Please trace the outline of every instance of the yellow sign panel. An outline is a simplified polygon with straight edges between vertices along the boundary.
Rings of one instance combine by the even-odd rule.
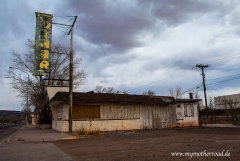
[[[50,72],[50,60],[51,56],[50,55],[51,51],[52,31],[52,15],[40,13],[36,12],[36,24],[35,43],[34,63],[34,70],[33,74],[36,75],[44,75],[44,73],[49,72]]]

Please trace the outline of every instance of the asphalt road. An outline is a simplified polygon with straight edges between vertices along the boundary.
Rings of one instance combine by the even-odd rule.
[[[7,143],[3,143],[1,144],[0,145],[0,161],[48,161],[74,161],[74,159],[73,158],[69,156],[53,144],[51,143],[11,143],[13,144]]]
[[[16,132],[19,128],[23,127],[24,124],[15,124],[11,125],[1,125],[0,128],[0,144],[5,143],[3,142],[7,141],[8,138]]]
[[[7,161],[5,160],[12,161],[40,161],[38,160],[47,161],[56,161],[54,160],[61,161],[74,161],[74,159],[65,153],[53,144],[49,142],[44,143],[40,143],[36,142],[37,143],[31,143],[19,141],[19,143],[7,143],[6,141],[13,135],[22,127],[24,128],[24,124],[19,124],[17,125],[8,125],[0,126],[0,161]]]

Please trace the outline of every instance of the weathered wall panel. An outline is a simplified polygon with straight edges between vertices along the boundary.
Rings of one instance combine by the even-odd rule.
[[[68,103],[64,103],[63,106],[62,119],[64,121],[68,120],[69,118],[69,104]]]
[[[140,105],[127,104],[119,103],[99,103],[100,107],[100,113],[101,119],[112,119],[116,120],[127,119],[138,119],[140,118],[139,113],[139,107]]]
[[[164,106],[156,105],[144,105],[142,108],[142,115],[141,120],[142,122],[141,129],[157,129],[164,128],[175,127],[176,125],[176,121],[175,106],[168,105]]]
[[[52,129],[56,129],[57,128],[56,125],[57,127],[58,114],[58,110],[57,106],[52,106],[54,105],[51,106],[52,112]]]
[[[158,129],[176,126],[176,116],[175,105],[164,105],[166,106],[161,105],[141,104],[136,104],[114,103],[77,103],[76,105],[100,105],[100,118],[94,118],[96,119],[91,118],[92,122],[92,127],[96,130],[97,128],[103,131],[121,130],[140,129]],[[89,118],[83,118],[81,119],[73,120],[74,124],[72,125],[75,130],[83,127],[90,127]],[[63,123],[63,119],[62,122],[56,122],[58,123],[52,127],[58,130],[68,130],[68,125],[67,121]],[[68,114],[68,105],[67,103],[65,107],[64,105],[63,114]],[[62,129],[59,127],[62,126]]]

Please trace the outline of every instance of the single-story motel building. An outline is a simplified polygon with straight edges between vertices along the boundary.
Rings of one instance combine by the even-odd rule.
[[[82,128],[90,131],[90,125],[92,126],[92,130],[108,131],[125,130],[153,129],[157,129],[188,126],[199,126],[198,113],[198,105],[199,99],[174,99],[174,97],[162,96],[133,95],[123,94],[90,93],[85,93],[73,92],[72,124],[72,130],[73,132]],[[51,97],[49,97],[52,110],[52,129],[63,132],[69,132],[69,92],[58,92]]]

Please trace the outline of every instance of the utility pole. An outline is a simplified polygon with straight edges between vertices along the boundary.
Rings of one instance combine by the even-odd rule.
[[[207,99],[206,92],[205,79],[204,68],[206,68],[210,66],[211,65],[206,65],[198,64],[194,67],[200,68],[202,71],[203,84],[204,94],[205,100],[205,104],[206,110],[207,118],[208,120],[208,114]]]
[[[69,78],[70,76],[69,87],[69,133],[72,133],[72,112],[73,96],[73,41],[74,25],[76,21],[77,17],[76,15],[75,18],[70,30],[68,34],[68,36],[71,32],[71,42],[70,57],[70,74]]]

